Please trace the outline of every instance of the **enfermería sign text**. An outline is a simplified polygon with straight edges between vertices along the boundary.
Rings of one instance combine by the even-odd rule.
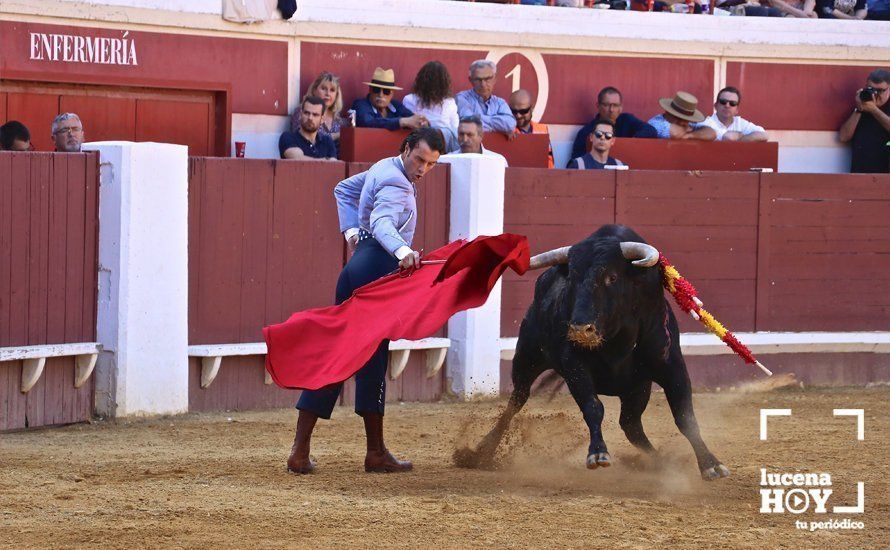
[[[30,60],[62,62],[116,65],[138,65],[136,43],[135,39],[80,36],[62,34],[32,33],[30,35]]]

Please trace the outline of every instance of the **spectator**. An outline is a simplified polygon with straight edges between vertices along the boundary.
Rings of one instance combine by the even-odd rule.
[[[459,113],[461,117],[474,116],[480,116],[485,131],[495,131],[503,133],[508,136],[513,133],[516,126],[516,122],[506,101],[492,93],[495,84],[496,64],[487,60],[477,60],[471,64],[469,71],[469,81],[474,88],[457,93],[456,99]]]
[[[300,126],[296,132],[286,130],[279,138],[279,150],[282,159],[305,160],[317,159],[326,160],[336,160],[337,152],[333,140],[330,135],[322,134],[319,129],[325,108],[324,100],[315,96],[309,96],[303,99],[300,109]]]
[[[867,6],[868,10],[866,18],[868,20],[877,20],[890,21],[890,0],[868,0]]]
[[[338,77],[329,72],[322,72],[310,86],[305,97],[314,96],[321,98],[324,102],[325,108],[321,122],[318,128],[320,134],[330,136],[338,147],[341,126],[350,126],[350,121],[340,116],[343,106],[343,102]],[[302,113],[295,112],[292,118],[291,131],[296,132],[301,126]]]
[[[816,0],[816,12],[819,18],[838,19],[853,19],[862,20],[866,18],[868,9],[867,10],[866,0]]]
[[[26,126],[20,122],[12,120],[0,126],[0,150],[11,151],[29,151],[33,149],[30,139],[30,133]]]
[[[369,87],[369,94],[364,98],[355,100],[352,105],[352,109],[356,112],[356,127],[383,128],[389,130],[397,130],[401,128],[414,129],[428,125],[424,115],[416,115],[409,110],[400,102],[392,97],[394,91],[403,89],[395,85],[394,72],[391,68],[386,70],[377,67],[370,82],[365,82]]]
[[[855,106],[852,113],[839,129],[839,138],[842,143],[852,142],[852,158],[851,173],[890,173],[890,148],[887,144],[890,138],[890,71],[883,69],[876,69],[868,75],[865,88],[858,90],[855,96]]]
[[[439,61],[430,61],[423,65],[417,74],[412,87],[412,93],[406,96],[403,101],[405,107],[414,113],[425,117],[430,127],[439,129],[443,134],[446,140],[447,151],[452,151],[458,148],[457,139],[457,130],[459,119],[457,105],[453,97],[451,79],[446,67]]]
[[[452,152],[457,153],[480,154],[500,159],[504,163],[504,167],[508,165],[504,156],[492,151],[486,150],[483,145],[483,123],[479,116],[474,115],[461,118],[458,127],[458,135],[459,149]]]
[[[768,141],[768,135],[763,128],[750,122],[739,116],[740,93],[738,89],[732,86],[723,88],[718,94],[717,100],[714,104],[715,112],[704,120],[702,125],[712,128],[716,133],[716,139],[726,141]]]
[[[765,5],[769,0],[717,0],[715,7],[729,11],[733,15],[764,17],[782,17],[786,14],[777,7]]]
[[[655,128],[631,114],[623,112],[623,105],[621,92],[615,87],[609,86],[602,89],[597,96],[597,104],[598,114],[592,121],[580,129],[573,143],[572,154],[573,159],[583,156],[587,151],[589,141],[588,139],[598,120],[609,120],[613,125],[615,137],[628,138],[657,138]]]
[[[655,128],[658,137],[664,139],[689,139],[711,141],[716,138],[716,133],[713,128],[697,124],[703,121],[705,117],[697,108],[697,98],[688,92],[678,91],[673,98],[663,98],[659,100],[659,104],[665,112],[654,117],[648,121],[651,126]]]
[[[78,115],[74,113],[63,113],[54,118],[51,128],[56,152],[80,152],[84,139],[84,133],[82,124]]]
[[[520,89],[512,93],[509,100],[509,105],[512,113],[516,121],[516,128],[511,136],[512,139],[521,134],[550,134],[547,125],[532,121],[535,104],[531,95],[527,90]],[[553,169],[554,163],[552,145],[548,147],[548,167]]]
[[[609,153],[615,142],[614,127],[613,123],[607,120],[600,120],[596,122],[593,130],[589,136],[590,147],[590,151],[579,157],[572,159],[568,164],[567,169],[576,169],[585,170],[604,169],[605,166],[623,166],[624,164],[619,160],[612,158]]]
[[[817,18],[815,11],[815,0],[767,0],[770,6],[777,8],[787,17],[804,18]]]

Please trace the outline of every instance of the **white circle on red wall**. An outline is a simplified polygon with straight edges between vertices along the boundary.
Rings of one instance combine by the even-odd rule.
[[[516,53],[526,58],[531,64],[535,72],[538,84],[535,106],[533,113],[532,120],[538,122],[541,120],[545,111],[549,93],[549,79],[546,65],[540,52],[522,49],[515,49],[497,48],[489,51],[485,59],[496,64],[503,58],[509,54]]]

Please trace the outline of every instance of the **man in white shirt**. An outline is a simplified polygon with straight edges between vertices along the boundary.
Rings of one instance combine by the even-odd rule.
[[[496,158],[503,162],[504,166],[508,166],[507,159],[498,153],[484,148],[483,143],[483,123],[480,117],[475,115],[467,116],[461,118],[458,126],[458,137],[459,149],[451,152],[454,153],[464,153],[479,154]]]
[[[704,120],[699,126],[706,126],[712,128],[717,134],[717,140],[728,141],[768,141],[768,135],[764,128],[744,119],[738,115],[740,100],[740,93],[737,88],[729,86],[724,88],[718,93],[717,100],[714,105],[715,112]]]

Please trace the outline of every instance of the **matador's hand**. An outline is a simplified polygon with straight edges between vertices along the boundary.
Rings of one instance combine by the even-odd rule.
[[[350,257],[354,253],[357,245],[358,239],[358,235],[356,234],[347,239],[347,250]]]
[[[399,263],[399,267],[402,269],[415,269],[420,267],[421,265],[419,252],[415,251],[411,251],[411,252],[402,258]]]

